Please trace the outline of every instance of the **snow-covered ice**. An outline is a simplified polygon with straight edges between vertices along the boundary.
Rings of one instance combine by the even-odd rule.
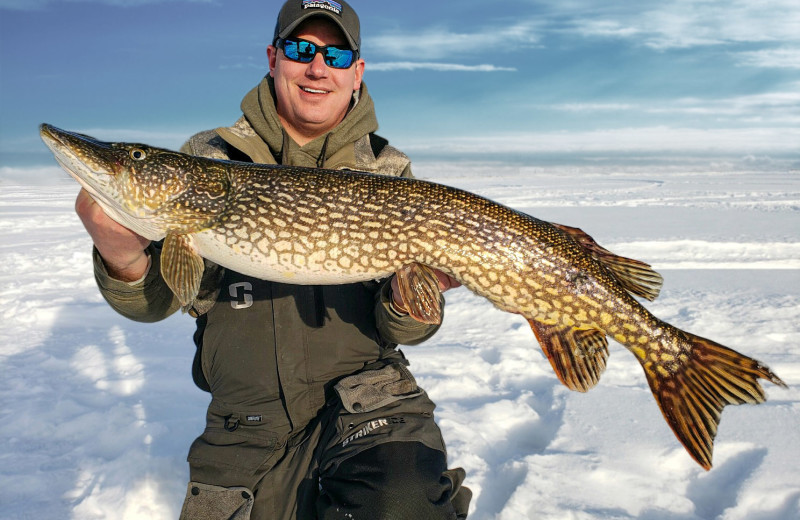
[[[774,171],[577,168],[532,168],[509,164],[417,163],[417,176],[468,189],[544,219],[580,227],[612,251],[649,262],[666,277],[661,297],[646,306],[662,319],[766,362],[790,387],[784,390],[765,382],[768,403],[725,408],[716,443],[714,469],[705,473],[684,451],[663,420],[635,357],[612,341],[609,365],[598,386],[586,394],[571,393],[558,382],[526,322],[461,289],[450,292],[442,331],[424,345],[403,348],[419,381],[438,404],[437,416],[449,449],[450,464],[464,466],[474,493],[471,519],[665,519],[788,520],[800,517],[800,171]],[[192,440],[202,431],[208,395],[194,387],[190,377],[193,319],[181,314],[157,324],[137,324],[114,314],[101,298],[91,277],[90,242],[72,208],[78,185],[57,168],[0,171],[0,443],[0,517],[7,519],[169,519],[178,517],[188,475],[185,455]]]

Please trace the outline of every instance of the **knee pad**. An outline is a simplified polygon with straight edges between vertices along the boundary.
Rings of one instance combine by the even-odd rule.
[[[242,487],[234,487],[228,488],[204,484],[196,482],[190,482],[179,520],[217,519],[236,520],[249,520],[253,505],[253,494],[249,489]]]

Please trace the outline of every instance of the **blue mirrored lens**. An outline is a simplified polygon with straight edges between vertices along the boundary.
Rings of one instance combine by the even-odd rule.
[[[354,51],[333,46],[318,46],[314,43],[303,40],[287,40],[282,40],[281,45],[287,58],[291,60],[303,63],[310,63],[314,58],[317,53],[322,53],[326,65],[336,68],[348,68],[352,65],[355,55]]]
[[[299,60],[303,62],[311,62],[317,52],[316,45],[310,42],[301,41],[296,43],[297,54],[299,55]]]
[[[342,49],[328,46],[326,52],[323,56],[326,63],[328,65],[335,68],[349,68],[353,60],[353,51],[346,49]]]

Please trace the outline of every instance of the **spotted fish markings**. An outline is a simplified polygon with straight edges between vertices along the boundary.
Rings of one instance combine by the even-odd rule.
[[[42,124],[41,136],[65,170],[72,175],[116,221],[150,240],[164,240],[160,265],[162,276],[184,306],[190,306],[198,293],[204,258],[247,275],[274,281],[299,284],[338,284],[385,278],[396,272],[401,292],[414,319],[434,323],[441,319],[438,286],[431,269],[442,270],[501,309],[526,318],[559,379],[572,390],[586,391],[597,384],[608,359],[607,336],[625,346],[639,361],[663,415],[690,455],[705,468],[711,468],[713,441],[724,405],[765,401],[759,378],[786,386],[766,365],[716,343],[681,330],[653,316],[634,296],[652,300],[658,295],[663,279],[645,263],[612,254],[579,229],[546,222],[465,191],[430,182],[343,170],[339,171],[243,163],[202,158],[138,144],[104,142]]]

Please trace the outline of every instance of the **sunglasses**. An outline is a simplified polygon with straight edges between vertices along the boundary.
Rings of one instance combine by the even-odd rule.
[[[290,60],[302,63],[308,63],[312,62],[317,53],[321,53],[326,65],[333,68],[344,69],[349,68],[358,57],[358,51],[331,45],[327,46],[321,46],[305,40],[285,39],[277,39],[276,46],[284,51],[284,55]]]

